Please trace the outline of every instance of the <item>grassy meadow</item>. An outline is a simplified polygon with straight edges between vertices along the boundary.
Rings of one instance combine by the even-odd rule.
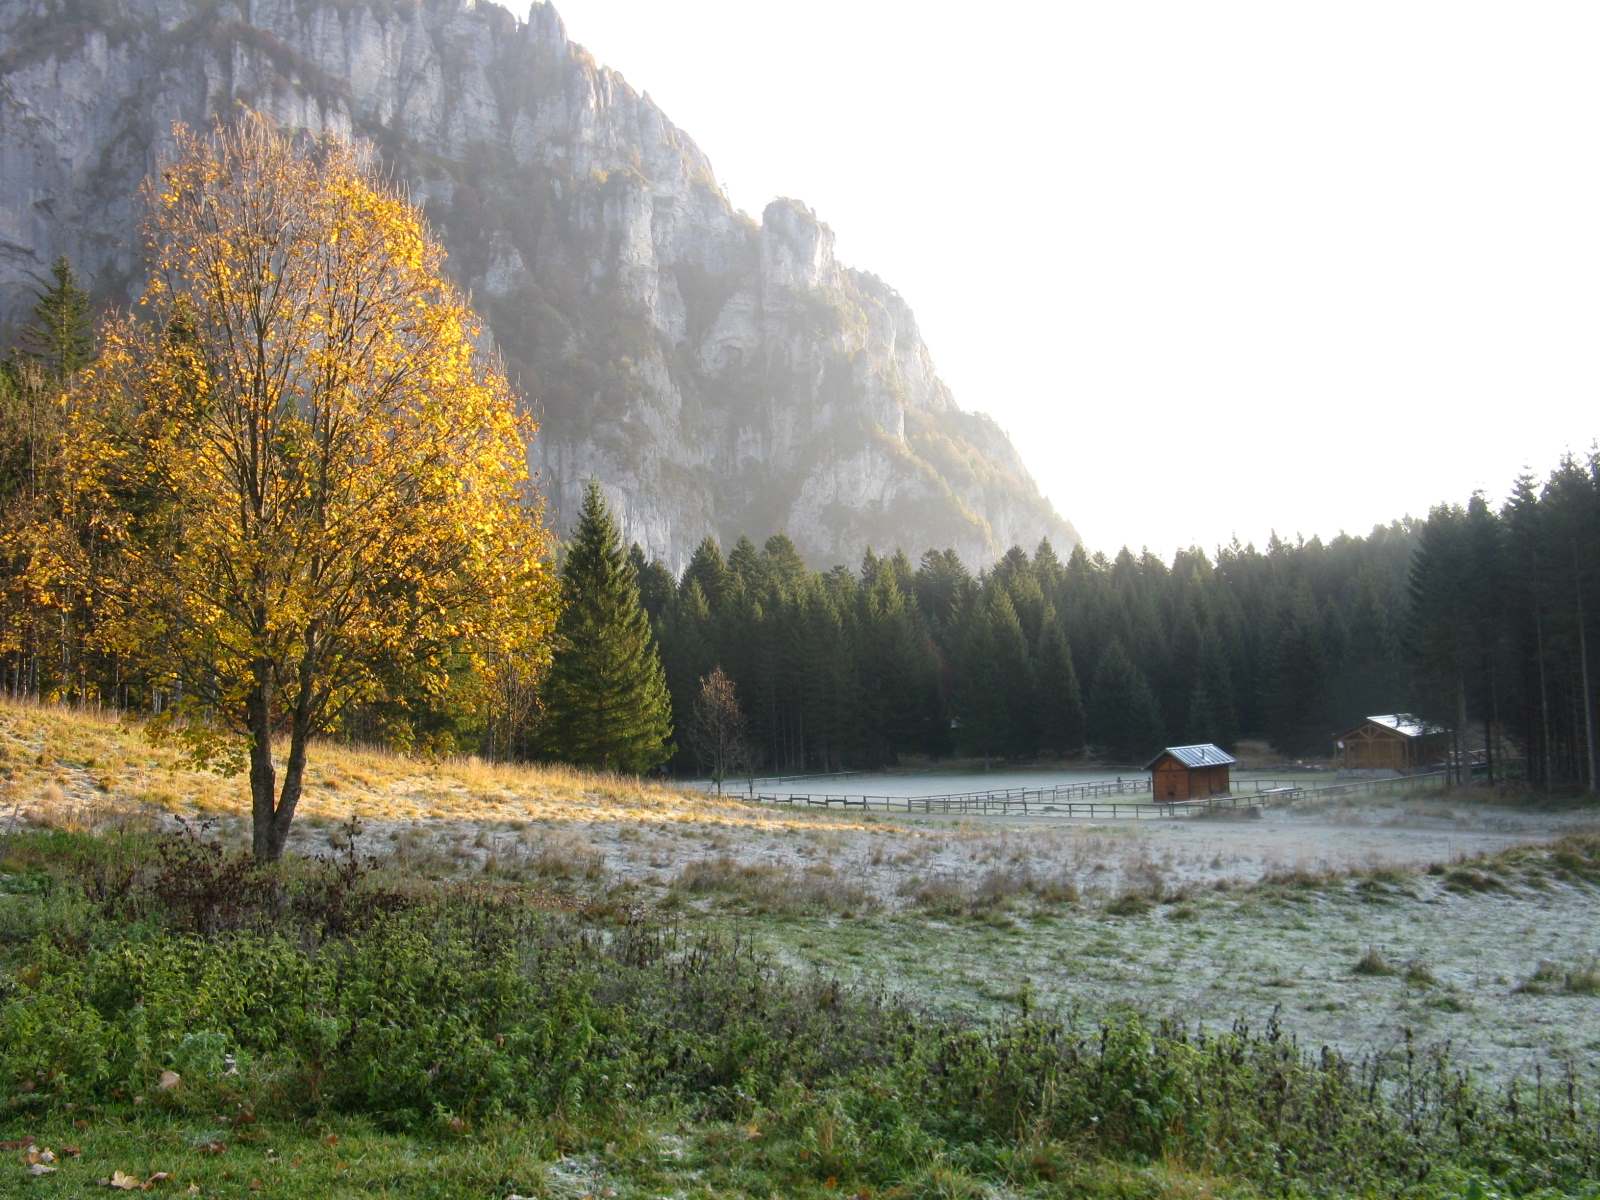
[[[209,1196],[916,1197],[1600,1196],[1600,965],[1600,842],[1587,809],[1446,794],[1245,820],[1164,822],[1150,828],[1057,822],[948,822],[771,810],[622,778],[315,747],[299,831],[282,866],[259,869],[245,858],[245,783],[204,773],[117,721],[44,707],[0,706],[0,1195],[93,1195],[100,1183]]]

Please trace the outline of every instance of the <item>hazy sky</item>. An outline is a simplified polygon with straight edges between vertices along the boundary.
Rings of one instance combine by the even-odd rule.
[[[1259,2],[936,3],[895,0],[558,0],[571,35],[653,98],[707,153],[733,202],[755,215],[777,194],[802,198],[835,230],[840,260],[879,273],[912,303],[938,366],[963,406],[988,412],[1012,435],[1041,487],[1093,548],[1181,546],[1366,529],[1481,487],[1496,501],[1524,465],[1545,473],[1565,449],[1583,453],[1600,431],[1600,8],[1587,3]]]

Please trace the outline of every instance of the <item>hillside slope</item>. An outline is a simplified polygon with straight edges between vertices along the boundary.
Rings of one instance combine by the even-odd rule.
[[[168,145],[173,121],[199,124],[244,102],[291,126],[368,137],[422,202],[447,245],[451,272],[471,291],[510,367],[544,421],[533,459],[560,516],[575,514],[586,479],[600,479],[630,538],[678,568],[701,537],[787,532],[815,565],[855,560],[866,546],[953,547],[974,564],[1048,535],[1063,549],[1077,538],[1038,491],[1009,440],[989,418],[959,409],[937,374],[909,307],[885,282],[835,261],[831,232],[799,201],[774,200],[758,224],[729,205],[703,153],[651,102],[569,40],[552,6],[535,3],[525,23],[495,5],[455,0],[0,0],[0,324],[18,319],[30,300],[29,278],[66,253],[107,299],[125,301],[139,286],[136,187]]]

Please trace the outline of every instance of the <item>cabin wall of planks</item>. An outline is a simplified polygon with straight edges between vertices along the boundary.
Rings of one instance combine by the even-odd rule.
[[[1431,764],[1442,757],[1448,744],[1446,735],[1432,734],[1413,738],[1380,724],[1368,722],[1341,735],[1340,765],[1345,769],[1358,770],[1390,769],[1398,771],[1412,771]]]
[[[1164,755],[1152,766],[1152,798],[1158,801],[1202,799],[1230,792],[1231,786],[1229,765],[1189,768],[1170,755]]]

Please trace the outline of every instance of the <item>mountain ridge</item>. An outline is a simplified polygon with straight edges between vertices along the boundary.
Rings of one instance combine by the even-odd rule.
[[[367,138],[424,209],[448,250],[447,269],[470,294],[543,426],[530,455],[561,521],[576,513],[584,482],[597,478],[629,537],[677,569],[708,532],[725,542],[784,530],[813,564],[856,560],[865,547],[955,547],[968,561],[990,562],[1012,544],[1077,538],[1040,493],[1008,438],[988,417],[961,409],[937,374],[908,304],[878,276],[836,262],[832,231],[799,200],[773,200],[758,222],[733,207],[716,182],[708,157],[651,100],[572,41],[551,4],[534,3],[525,22],[495,4],[451,0],[0,0],[0,313],[14,322],[30,298],[28,279],[65,252],[109,299],[125,300],[139,285],[136,186],[167,148],[174,120],[198,126],[242,101],[287,126]]]

